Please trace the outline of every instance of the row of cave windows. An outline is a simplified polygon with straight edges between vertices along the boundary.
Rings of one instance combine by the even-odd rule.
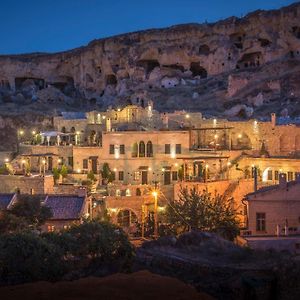
[[[143,140],[138,143],[134,143],[132,147],[132,157],[153,157],[153,145],[151,141],[148,141],[146,145]],[[165,144],[165,154],[171,154],[171,144]],[[110,144],[109,150],[109,154],[115,154],[115,152],[116,148],[114,144]],[[181,154],[181,144],[176,144],[175,147],[175,153],[177,154]],[[125,146],[126,145],[123,144],[119,145],[119,153],[121,154],[125,154]]]
[[[132,147],[132,157],[153,157],[153,145],[151,141],[148,141],[146,145],[143,140],[138,143],[134,143]],[[114,144],[110,144],[109,150],[109,154],[115,154],[116,150],[116,148]],[[122,154],[120,155],[125,154],[125,146],[126,145],[123,144],[119,145],[119,153]]]
[[[270,181],[274,180],[273,179],[277,181],[279,180],[279,173],[281,173],[277,170],[276,169],[273,174],[273,171],[274,170],[268,170],[267,176],[267,180]],[[296,171],[295,173],[290,171],[288,172],[287,173],[287,180],[289,181],[293,181],[296,177],[298,173]]]

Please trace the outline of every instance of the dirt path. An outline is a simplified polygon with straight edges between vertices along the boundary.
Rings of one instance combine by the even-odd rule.
[[[27,300],[77,300],[88,299],[115,300],[161,300],[211,300],[213,298],[203,293],[198,293],[193,287],[173,278],[153,274],[147,271],[141,271],[131,274],[116,274],[102,278],[90,277],[71,282],[60,282],[56,283],[40,282],[0,288],[0,300],[7,300],[18,299]]]

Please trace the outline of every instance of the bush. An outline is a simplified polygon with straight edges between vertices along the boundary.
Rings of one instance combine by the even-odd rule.
[[[120,260],[122,260],[125,265],[133,258],[133,248],[124,232],[116,226],[107,222],[103,222],[89,221],[78,226],[74,226],[65,232],[70,235],[76,242],[71,243],[71,251],[74,256],[84,258],[92,258],[93,263],[101,263],[114,262]]]
[[[17,233],[19,234],[7,235],[2,235],[0,238],[0,278],[1,282],[8,283],[28,282],[38,280],[50,280],[50,281],[59,279],[65,273],[65,265],[62,257],[62,253],[61,249],[53,244],[47,243],[48,242],[32,233]]]

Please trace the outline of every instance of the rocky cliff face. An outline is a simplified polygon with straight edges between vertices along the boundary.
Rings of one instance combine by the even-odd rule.
[[[185,109],[200,110],[209,115],[222,115],[246,117],[268,113],[271,107],[277,104],[275,110],[287,114],[297,115],[297,104],[300,99],[300,3],[279,10],[269,11],[256,11],[241,19],[233,17],[213,24],[192,24],[175,26],[165,29],[142,31],[93,41],[87,46],[65,52],[53,54],[31,54],[0,57],[0,99],[2,107],[7,106],[13,111],[15,104],[30,108],[66,106],[70,108],[78,107],[78,103],[103,106],[131,103],[144,103],[149,99],[153,99],[157,109],[164,110]]]

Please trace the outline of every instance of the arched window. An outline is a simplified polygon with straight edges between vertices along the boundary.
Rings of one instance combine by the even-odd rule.
[[[140,141],[139,146],[139,157],[145,157],[145,143],[142,141]]]
[[[133,224],[137,221],[137,217],[135,213],[133,211],[129,210],[122,210],[118,213],[117,218],[117,222],[119,226],[124,227],[128,227]]]
[[[153,157],[153,146],[151,141],[148,141],[147,144],[147,157]]]
[[[131,196],[131,192],[130,189],[127,188],[126,191],[126,196]]]
[[[132,147],[132,157],[137,157],[138,155],[138,144],[136,143],[134,143]]]

